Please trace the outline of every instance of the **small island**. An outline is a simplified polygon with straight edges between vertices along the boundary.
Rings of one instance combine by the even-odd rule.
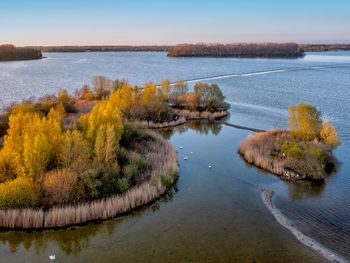
[[[291,106],[289,110],[289,117],[288,122],[291,130],[274,130],[263,132],[259,132],[250,136],[241,143],[239,147],[239,152],[244,159],[250,164],[279,176],[283,179],[294,181],[299,180],[309,180],[314,181],[319,180],[323,180],[329,175],[336,170],[337,166],[336,158],[332,154],[332,150],[340,144],[336,129],[328,120],[321,121],[321,114],[314,106],[306,104],[299,104],[296,106]]]
[[[40,59],[42,58],[42,54],[40,50],[38,49],[29,48],[25,47],[15,47],[14,45],[8,44],[2,44],[4,45],[0,45],[0,61],[8,61],[29,60]]]
[[[168,56],[171,57],[226,57],[249,58],[299,58],[304,56],[304,51],[298,44],[294,43],[241,43],[239,44],[181,44],[176,46],[168,51]]]
[[[185,82],[179,81],[171,84],[169,80],[163,80],[160,85],[148,83],[142,86],[132,86],[125,80],[112,81],[103,76],[96,76],[91,80],[92,86],[86,85],[76,91],[74,97],[62,88],[57,95],[47,95],[37,99],[25,100],[21,103],[10,105],[0,117],[0,228],[11,229],[35,229],[64,227],[114,217],[153,201],[168,191],[178,178],[178,164],[176,150],[159,134],[147,128],[167,127],[181,124],[188,119],[204,119],[217,118],[227,114],[228,106],[220,89],[216,84],[198,83],[190,93]]]

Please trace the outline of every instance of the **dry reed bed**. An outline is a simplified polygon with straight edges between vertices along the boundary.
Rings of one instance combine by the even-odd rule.
[[[55,228],[81,224],[91,221],[108,219],[142,206],[158,198],[168,190],[161,182],[160,178],[163,174],[170,174],[169,178],[174,184],[178,171],[177,154],[171,145],[160,135],[153,132],[149,133],[152,138],[151,142],[147,142],[147,149],[143,148],[146,160],[150,165],[150,173],[147,177],[154,176],[159,177],[157,184],[151,184],[150,180],[146,181],[122,194],[103,199],[72,206],[54,207],[46,211],[42,209],[24,209],[0,210],[0,227],[7,229],[32,229]]]
[[[249,135],[239,146],[239,152],[243,157],[249,164],[253,164],[257,167],[271,172],[278,175],[282,176],[285,174],[284,163],[283,159],[277,160],[271,157],[271,149],[273,149],[276,143],[280,143],[276,139],[276,134],[282,132],[277,130],[275,131],[270,131],[257,133],[253,135]]]
[[[169,122],[156,123],[151,121],[147,122],[148,121],[135,121],[129,122],[132,124],[139,127],[146,128],[155,129],[172,127],[181,125],[185,123],[186,121],[187,120],[183,117],[179,117],[178,119],[173,121]]]
[[[298,142],[306,148],[316,148],[322,152],[326,159],[325,164],[324,164],[313,154],[305,150],[304,156],[299,158],[292,158],[282,151],[282,144],[285,142],[294,142],[295,138],[290,134],[283,130],[271,130],[273,131],[260,132],[253,135],[249,135],[239,146],[239,152],[244,159],[250,164],[267,171],[280,176],[284,179],[291,180],[301,180],[305,179],[312,180],[323,180],[328,175],[336,169],[336,161],[333,157],[331,152],[325,144],[317,141],[300,141]],[[332,165],[331,171],[327,171],[326,165]]]
[[[219,119],[227,116],[229,112],[225,111],[211,112],[206,111],[202,112],[197,111],[181,110],[175,110],[175,111],[179,116],[183,117],[187,120],[201,120],[205,119],[212,120]]]

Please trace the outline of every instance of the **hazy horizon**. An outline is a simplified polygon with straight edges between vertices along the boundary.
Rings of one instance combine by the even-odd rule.
[[[1,3],[0,16],[0,43],[11,43],[19,46],[108,45],[173,45],[181,43],[200,43],[277,42],[294,42],[302,44],[311,44],[350,43],[350,18],[347,13],[350,8],[350,2],[342,0],[336,0],[332,2],[311,0],[306,2],[299,0],[291,2],[284,2],[271,0],[263,1],[254,0],[246,1],[241,0],[233,1],[184,0],[172,1],[151,0],[115,1],[110,0],[90,1],[77,0],[73,1],[66,0],[56,1],[33,0],[33,1],[14,0]]]

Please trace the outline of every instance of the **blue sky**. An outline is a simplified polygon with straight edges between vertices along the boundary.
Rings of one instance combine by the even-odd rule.
[[[117,0],[23,0],[0,0],[0,43],[13,43],[20,46],[25,45],[81,45],[126,44],[134,45],[191,43],[204,42],[214,43],[219,42],[227,43],[240,42],[264,42],[269,41],[282,42],[291,41],[301,43],[350,43],[350,0],[295,0],[291,1],[263,0],[154,0],[129,0],[125,1]]]

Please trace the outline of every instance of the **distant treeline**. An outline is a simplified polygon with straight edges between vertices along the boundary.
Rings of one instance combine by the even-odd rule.
[[[23,60],[40,59],[42,58],[42,54],[40,50],[31,48],[23,47],[20,48],[10,44],[3,44],[5,45],[0,45],[0,61],[4,61]]]
[[[330,51],[343,50],[350,50],[350,44],[313,44],[315,45],[310,44],[306,44],[304,45],[300,45],[305,51],[310,52]]]
[[[267,58],[296,58],[304,56],[304,51],[298,44],[294,43],[240,43],[238,44],[181,44],[176,46],[168,51],[168,56],[173,57],[237,57],[254,58],[258,57]]]
[[[151,46],[131,46],[126,45],[122,46],[38,46],[32,47],[30,48],[35,48],[40,50],[43,52],[124,52],[128,51],[141,52],[163,52],[167,51],[172,47],[168,46],[159,46],[155,45]]]

